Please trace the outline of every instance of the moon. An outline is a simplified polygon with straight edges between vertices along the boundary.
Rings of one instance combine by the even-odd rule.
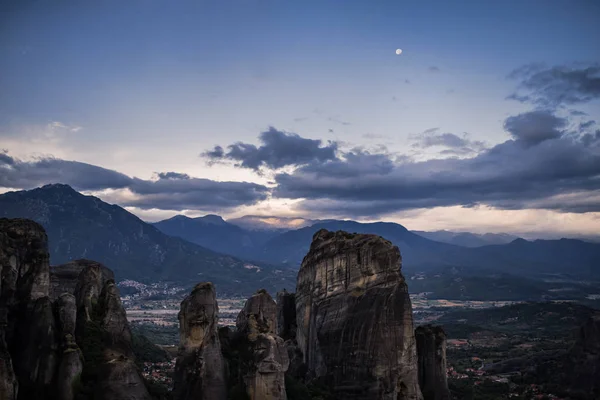
[[[395,55],[400,55],[402,53],[402,49],[396,49],[395,53],[397,54]]]

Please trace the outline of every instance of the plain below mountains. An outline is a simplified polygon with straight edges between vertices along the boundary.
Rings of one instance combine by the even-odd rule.
[[[264,262],[260,263],[246,261],[231,255],[225,255],[174,236],[170,236],[118,206],[108,204],[95,197],[82,195],[67,185],[54,184],[27,191],[10,192],[0,195],[0,217],[31,219],[41,224],[48,234],[50,258],[53,265],[63,264],[75,259],[86,258],[101,262],[112,269],[118,279],[132,279],[144,282],[155,282],[159,280],[190,283],[201,281],[211,281],[220,287],[221,294],[243,294],[255,287],[263,287],[272,290],[279,290],[284,287],[293,288],[295,284],[295,273],[284,268],[277,268]]]

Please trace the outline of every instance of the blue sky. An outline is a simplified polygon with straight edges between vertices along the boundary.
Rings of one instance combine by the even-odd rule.
[[[507,99],[517,88],[520,80],[506,78],[512,70],[532,63],[582,69],[600,61],[600,3],[593,1],[434,1],[412,2],[386,1],[226,1],[126,1],[79,2],[65,1],[4,1],[0,13],[0,148],[23,163],[49,157],[86,163],[148,181],[158,172],[172,171],[215,181],[247,181],[269,186],[281,172],[268,168],[259,172],[223,161],[208,167],[201,154],[217,145],[225,147],[236,142],[260,145],[259,135],[271,127],[323,142],[335,141],[341,153],[359,146],[372,153],[384,151],[391,157],[409,157],[416,162],[442,158],[438,147],[414,145],[421,133],[433,128],[493,147],[515,137],[503,128],[506,118],[541,108],[538,104]],[[595,206],[584,212],[527,204],[518,207],[486,202],[475,196],[472,200],[386,209],[387,214],[373,215],[351,212],[340,217],[409,221],[417,228],[468,228],[453,221],[452,215],[468,213],[475,226],[485,213],[499,214],[495,222],[474,228],[481,230],[515,230],[501,224],[507,212],[527,212],[533,222],[545,212],[556,230],[569,215],[571,232],[600,228]],[[188,203],[189,210],[161,203],[160,208],[129,208],[145,218],[154,219],[179,212],[194,214],[217,211],[230,216],[248,212],[302,215],[323,213],[322,207],[294,207],[306,197],[282,199],[269,196],[268,200],[218,210],[208,209],[204,203]],[[591,99],[554,105],[549,112],[574,124],[600,119],[597,92],[593,89]],[[109,200],[128,205],[124,199],[141,195],[110,186],[97,192]],[[585,195],[597,195],[597,186],[587,187]],[[476,157],[477,151],[453,156],[463,158]],[[348,199],[326,197],[318,201],[353,201]],[[56,180],[64,176],[47,173],[45,179]],[[432,207],[441,207],[438,216],[430,216]],[[289,164],[284,172],[291,173],[299,164]],[[586,116],[572,116],[570,110],[585,112]],[[594,158],[598,149],[585,147]],[[404,50],[400,56],[394,54],[396,47]],[[574,194],[570,191],[550,196]]]

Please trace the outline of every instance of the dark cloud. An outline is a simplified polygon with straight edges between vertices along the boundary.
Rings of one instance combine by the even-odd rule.
[[[80,191],[98,191],[108,189],[129,189],[135,196],[128,196],[118,201],[120,205],[172,210],[195,209],[214,211],[245,205],[250,205],[267,198],[270,189],[262,185],[244,182],[220,182],[195,178],[183,173],[171,172],[157,173],[157,180],[144,180],[130,177],[116,171],[84,163],[53,158],[43,158],[32,161],[23,161],[14,158],[5,153],[0,153],[0,187],[28,189],[51,183],[65,183]]]
[[[582,132],[583,132],[592,127],[595,125],[596,125],[596,121],[592,120],[588,120],[590,121],[581,122],[579,125],[579,131]]]
[[[600,211],[600,153],[597,146],[600,133],[594,135],[556,135],[564,121],[557,121],[534,114],[506,121],[506,125],[515,139],[492,147],[471,158],[434,159],[418,162],[407,159],[393,160],[389,154],[342,154],[339,159],[323,163],[303,166],[290,173],[279,173],[275,179],[278,184],[274,191],[275,197],[303,199],[299,206],[302,210],[345,217],[376,217],[404,209],[457,205],[469,207],[482,204],[504,209],[545,208],[576,212]],[[536,128],[550,131],[535,133]],[[575,201],[572,193],[581,193]],[[589,200],[581,200],[586,193]],[[460,144],[452,138],[451,144]]]
[[[570,110],[571,117],[572,116],[587,116],[588,114],[582,111],[576,110]]]
[[[428,69],[428,71],[433,72],[439,72],[440,70],[440,68],[436,66],[430,66]]]
[[[515,70],[508,77],[519,81],[518,91],[508,97],[521,102],[528,102],[544,107],[554,107],[584,103],[600,98],[600,64],[546,67],[539,64],[530,64]]]
[[[129,188],[133,193],[140,195],[134,199],[126,199],[121,202],[124,205],[147,209],[153,208],[173,210],[199,209],[215,211],[236,207],[242,205],[250,205],[266,199],[268,195],[268,188],[259,184],[244,182],[221,182],[204,179],[187,177],[183,179],[163,178],[153,181],[134,178]]]
[[[118,189],[127,187],[132,181],[130,177],[115,171],[84,163],[53,158],[42,158],[32,161],[22,161],[5,154],[0,159],[0,169],[2,173],[0,177],[0,187],[21,188],[32,188],[51,183],[62,183],[70,185],[79,190],[100,190],[108,188]]]
[[[257,170],[263,167],[276,169],[288,166],[294,166],[336,159],[336,152],[339,145],[335,142],[329,142],[324,147],[321,140],[303,138],[296,134],[282,131],[270,127],[268,131],[261,133],[259,137],[262,146],[239,142],[228,146],[226,153],[221,146],[217,146],[212,150],[201,154],[211,161],[223,161],[228,160],[236,162],[235,166]]]
[[[563,130],[567,124],[567,119],[557,117],[548,111],[532,111],[509,117],[505,120],[504,125],[505,130],[509,132],[515,139],[522,142],[527,145],[534,145],[546,140],[558,138],[563,135]]]
[[[160,179],[164,179],[168,180],[169,179],[173,180],[177,179],[181,180],[181,179],[185,180],[190,179],[189,175],[184,173],[170,172],[159,172],[161,173],[157,173],[158,178]]]
[[[405,78],[405,82],[404,80],[405,84],[409,84],[412,82],[410,80],[406,79]]]
[[[453,154],[457,155],[462,154],[476,153],[484,149],[486,145],[482,142],[468,139],[466,136],[462,137],[452,133],[440,133],[438,128],[431,128],[418,135],[413,135],[412,138],[416,142],[411,146],[419,148],[427,148],[437,146],[449,148],[442,151],[441,154]]]

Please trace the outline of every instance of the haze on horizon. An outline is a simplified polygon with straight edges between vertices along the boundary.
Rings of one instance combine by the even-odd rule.
[[[230,4],[196,1],[61,2],[2,2],[0,15],[0,191],[27,189],[60,182],[124,207],[148,222],[180,214],[195,216],[213,213],[232,218],[246,214],[395,221],[411,229],[510,233],[543,236],[594,235],[600,232],[600,98],[599,2],[589,1],[464,1],[459,7],[440,0],[404,5],[392,1],[364,2],[305,1],[301,2],[250,1]]]

